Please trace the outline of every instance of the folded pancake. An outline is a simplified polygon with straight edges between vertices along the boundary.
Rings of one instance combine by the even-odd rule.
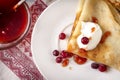
[[[120,0],[109,0],[110,3],[116,7],[114,8],[117,8],[120,12]]]
[[[85,57],[89,59],[97,62],[102,63],[115,68],[119,70],[120,70],[120,15],[113,5],[112,6],[108,0],[80,0],[79,5],[76,16],[73,27],[70,38],[69,39],[67,49],[68,52],[71,52],[80,56]],[[91,50],[87,50],[80,48],[77,41],[78,37],[83,33],[81,33],[82,25],[83,22],[92,22],[99,25],[101,29],[102,33],[102,35],[101,39],[95,48]],[[97,34],[95,34],[96,36],[97,39]]]

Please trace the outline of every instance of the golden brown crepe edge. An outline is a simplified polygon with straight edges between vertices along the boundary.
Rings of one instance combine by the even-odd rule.
[[[76,14],[75,19],[73,25],[73,26],[70,37],[70,39],[72,35],[79,20],[82,10],[85,0],[79,0],[78,8]],[[80,8],[79,9],[79,7],[80,7]]]

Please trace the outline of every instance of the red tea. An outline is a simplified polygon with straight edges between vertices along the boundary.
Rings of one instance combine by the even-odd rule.
[[[8,11],[13,8],[14,5],[19,1],[21,0],[0,0],[0,13]]]
[[[22,4],[19,8],[18,7],[16,12],[12,12],[7,14],[1,14],[0,17],[0,43],[5,43],[10,42],[14,40],[15,40],[20,37],[25,30],[27,26],[28,22],[28,14],[26,8],[24,4]],[[16,0],[11,0],[12,1],[10,2],[14,1]],[[9,0],[7,0],[9,1],[11,1]],[[1,3],[1,0],[0,1]]]

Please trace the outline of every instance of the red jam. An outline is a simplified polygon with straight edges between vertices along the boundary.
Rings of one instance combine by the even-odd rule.
[[[78,56],[79,55],[74,55],[73,57],[74,61],[78,64],[84,64],[87,60],[88,59]]]
[[[98,19],[96,17],[92,17],[92,22],[97,23],[98,23]]]
[[[79,51],[81,55],[82,56],[86,56],[87,55],[87,51],[85,49],[81,48],[80,47]]]
[[[95,31],[95,27],[94,26],[91,30],[91,32],[94,32]]]
[[[111,35],[111,32],[110,31],[106,31],[103,35],[101,39],[100,43],[104,43],[107,38]]]
[[[69,63],[69,59],[64,59],[62,63],[63,68],[64,67],[68,66]]]
[[[10,42],[14,40],[15,40],[21,36],[21,35],[25,30],[27,25],[28,19],[28,15],[26,10],[25,5],[22,4],[17,10],[16,12],[12,12],[8,14],[1,14],[0,17],[0,43],[5,43]],[[0,0],[0,10],[1,12],[1,6],[5,6],[3,5],[1,5],[2,2],[6,2],[7,3],[3,3],[6,5],[7,4],[10,4],[7,2],[10,2],[12,4],[14,4],[14,1],[16,2],[17,0],[16,1],[14,0]],[[8,7],[10,5],[6,6]]]

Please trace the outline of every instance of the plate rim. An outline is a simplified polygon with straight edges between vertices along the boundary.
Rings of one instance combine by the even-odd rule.
[[[54,5],[60,1],[63,1],[61,0],[57,0],[53,2],[48,6],[47,5],[47,9],[46,7],[45,9],[40,15],[36,21],[35,25],[34,25],[31,37],[31,52],[34,53],[33,48],[32,44],[33,46],[33,35],[34,37],[36,27],[39,21],[46,11]],[[43,77],[47,80],[48,80],[47,76],[40,70],[42,69],[39,69],[39,68],[36,61],[34,56],[32,56],[33,60],[33,61],[40,72]]]
[[[35,34],[35,28],[39,21],[39,19],[41,19],[41,17],[44,15],[45,12],[54,5],[60,1],[64,1],[64,0],[58,0],[52,3],[50,6],[47,7],[46,9],[42,12],[42,14],[39,16],[38,20],[36,22],[35,26],[34,25],[33,32],[32,32],[32,39],[33,39],[33,36]],[[35,60],[35,57],[33,56],[33,60],[35,63],[39,71],[40,71],[40,73],[43,75],[43,77],[48,80],[47,76],[46,76],[46,74],[43,73],[43,71],[41,71],[41,69],[40,70],[37,63],[37,61]],[[32,51],[32,53],[35,53],[33,52],[33,48],[32,48],[33,46],[31,46],[31,51]],[[32,42],[31,42],[31,45],[32,45]],[[32,40],[31,40],[32,41]]]

